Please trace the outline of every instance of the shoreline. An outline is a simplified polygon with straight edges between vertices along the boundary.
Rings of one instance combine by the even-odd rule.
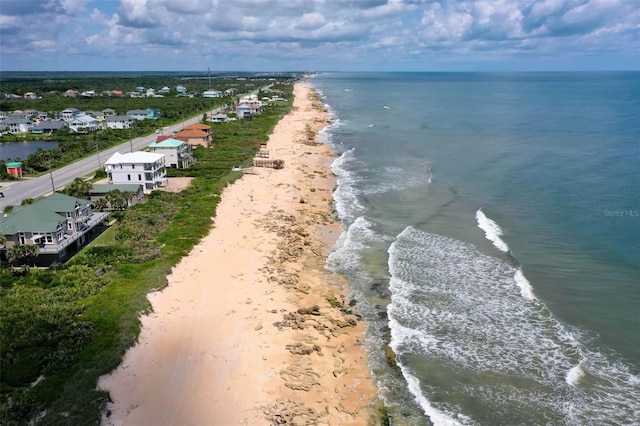
[[[328,124],[328,114],[307,82],[297,82],[294,88],[295,97],[292,110],[277,124],[267,143],[270,159],[284,159],[284,169],[253,168],[256,174],[246,174],[223,191],[210,233],[173,269],[164,290],[148,294],[153,312],[141,317],[141,329],[137,344],[128,350],[118,368],[100,379],[99,387],[109,392],[112,400],[102,417],[104,425],[171,424],[271,424],[286,420],[288,424],[369,425],[376,416],[377,389],[371,377],[363,344],[365,327],[342,297],[348,292],[346,280],[324,268],[326,255],[340,233],[340,226],[331,217],[332,192],[336,181],[328,167],[335,156],[328,146],[317,141],[317,133]]]

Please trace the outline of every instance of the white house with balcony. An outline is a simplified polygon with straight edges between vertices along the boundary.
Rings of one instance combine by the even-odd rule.
[[[98,130],[99,127],[97,119],[87,114],[83,113],[76,116],[68,122],[70,130],[77,133],[86,133]]]
[[[107,116],[106,121],[107,128],[112,129],[129,129],[136,120],[135,118],[129,116],[117,115],[112,116]]]
[[[143,185],[144,193],[149,193],[162,187],[166,187],[168,181],[166,176],[165,163],[165,155],[160,153],[136,151],[138,152],[122,154],[117,152],[110,157],[105,164],[105,170],[107,174],[109,184],[139,184]]]
[[[31,131],[33,128],[34,124],[31,120],[23,118],[15,118],[11,117],[13,118],[8,118],[4,120],[3,124],[9,129],[8,131],[13,134],[18,133],[25,133]]]
[[[81,111],[76,108],[67,108],[62,111],[61,112],[61,118],[66,121],[70,121],[74,119],[77,116],[81,114]]]
[[[130,110],[126,112],[126,115],[131,117],[137,120],[143,120],[147,119],[152,118],[150,113],[149,110],[146,110],[139,109],[135,110]]]

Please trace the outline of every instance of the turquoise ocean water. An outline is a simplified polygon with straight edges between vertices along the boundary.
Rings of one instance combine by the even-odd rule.
[[[640,425],[640,72],[602,73],[321,73],[310,80],[331,112],[332,123],[322,134],[339,155],[332,167],[339,180],[334,198],[344,232],[328,258],[327,267],[346,276],[368,326],[367,338],[372,372],[390,409],[393,424],[536,425]],[[396,353],[400,369],[388,366],[381,348],[388,342]]]

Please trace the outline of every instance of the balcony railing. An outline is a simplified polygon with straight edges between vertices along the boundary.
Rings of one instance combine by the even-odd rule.
[[[59,253],[88,232],[88,231],[108,217],[109,213],[99,212],[101,213],[93,213],[89,221],[87,221],[82,229],[71,234],[65,234],[62,240],[56,245],[47,245],[40,247],[39,254],[55,254]]]

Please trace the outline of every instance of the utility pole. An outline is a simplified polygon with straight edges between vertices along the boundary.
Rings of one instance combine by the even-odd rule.
[[[129,127],[130,133],[130,145],[131,153],[133,153],[132,136],[132,131],[131,126]]]
[[[51,165],[49,161],[49,171],[50,177],[52,188],[52,192],[55,192],[55,188],[53,176],[51,168]]]
[[[99,152],[97,140],[95,143],[97,156],[98,164],[98,169],[102,168],[101,167],[101,164]]]

